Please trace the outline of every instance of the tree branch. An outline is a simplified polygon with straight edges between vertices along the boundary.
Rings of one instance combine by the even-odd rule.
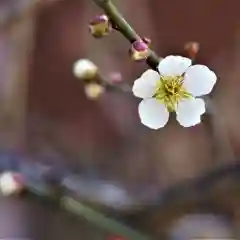
[[[132,43],[136,41],[136,40],[140,40],[142,39],[129,24],[123,17],[121,14],[114,5],[111,0],[94,0],[94,1],[99,7],[103,9],[103,10],[108,16],[111,20],[114,25],[119,30],[117,31],[121,32],[124,37],[129,40],[130,43]],[[150,54],[149,56],[146,60],[146,62],[152,69],[156,70],[158,64],[161,58],[160,58],[154,51],[150,50]]]

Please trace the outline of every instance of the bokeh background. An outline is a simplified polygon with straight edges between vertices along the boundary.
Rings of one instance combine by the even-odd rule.
[[[89,20],[101,11],[91,0],[0,0],[0,129],[0,145],[2,153],[15,154],[34,162],[49,163],[58,166],[62,164],[70,165],[86,179],[94,179],[97,188],[98,184],[97,179],[103,179],[111,183],[118,183],[137,203],[143,200],[145,205],[138,207],[138,211],[131,209],[124,213],[128,224],[152,234],[157,238],[164,235],[168,239],[193,239],[187,235],[174,237],[172,223],[190,213],[194,213],[193,219],[184,225],[188,225],[195,221],[209,222],[202,231],[208,233],[207,227],[219,231],[228,228],[233,239],[239,237],[240,206],[239,193],[235,188],[239,182],[239,178],[232,180],[232,172],[237,171],[239,177],[240,121],[239,96],[240,56],[240,17],[239,13],[240,3],[236,0],[169,1],[155,0],[112,0],[140,35],[151,38],[153,49],[161,56],[172,54],[184,54],[184,44],[189,41],[196,41],[201,45],[196,61],[207,65],[217,73],[219,81],[212,95],[211,113],[203,119],[203,124],[185,130],[173,120],[164,129],[153,131],[142,126],[138,118],[137,111],[138,100],[127,94],[116,92],[107,92],[98,101],[91,101],[85,96],[83,85],[72,73],[73,62],[81,58],[90,58],[101,70],[101,74],[107,78],[113,72],[120,72],[124,81],[130,85],[147,67],[145,63],[134,63],[128,56],[129,43],[117,31],[102,40],[96,40],[89,34],[88,27]],[[105,233],[79,219],[74,219],[51,206],[46,206],[33,200],[25,199],[6,200],[2,198],[0,206],[1,225],[0,234],[29,235],[34,239],[78,239],[82,236],[86,239],[105,239]],[[207,180],[202,182],[210,188],[204,192],[186,189],[188,197],[181,199],[181,186],[187,186],[197,179],[203,179],[210,172],[219,170],[214,187]],[[165,198],[170,200],[162,203],[161,198],[167,189],[176,189]],[[204,215],[195,215],[207,213],[220,221],[214,224]],[[190,231],[183,227],[179,230],[182,234]],[[103,203],[97,195],[100,210]],[[112,208],[111,201],[107,207]],[[224,223],[219,220],[219,214]],[[122,211],[118,210],[116,216]]]

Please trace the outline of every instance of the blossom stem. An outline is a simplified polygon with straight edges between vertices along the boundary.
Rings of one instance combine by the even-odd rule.
[[[99,84],[106,88],[108,90],[114,90],[126,93],[128,93],[132,92],[132,87],[130,85],[126,84],[115,84],[110,82],[106,80],[100,75],[98,75],[97,82]]]
[[[142,39],[130,25],[123,17],[121,14],[112,2],[111,0],[94,0],[94,1],[99,7],[103,9],[106,14],[110,18],[113,23],[113,24],[118,31],[121,32],[124,37],[129,40],[130,43],[132,43],[136,41],[136,40],[140,40]],[[161,58],[153,51],[149,49],[150,53],[149,57],[146,59],[146,63],[153,69],[156,70],[156,69]]]

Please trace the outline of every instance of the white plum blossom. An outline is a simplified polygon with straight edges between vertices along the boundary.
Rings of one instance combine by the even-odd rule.
[[[157,68],[158,72],[150,69],[146,70],[141,77],[135,80],[132,91],[135,96],[143,99],[140,103],[138,109],[139,114],[142,124],[152,129],[158,129],[164,127],[168,121],[169,117],[169,112],[176,112],[176,118],[180,125],[187,127],[195,126],[201,122],[201,115],[205,113],[205,104],[204,100],[198,97],[209,94],[212,90],[217,80],[217,75],[206,66],[198,64],[193,66],[191,59],[184,57],[170,55],[161,60]]]

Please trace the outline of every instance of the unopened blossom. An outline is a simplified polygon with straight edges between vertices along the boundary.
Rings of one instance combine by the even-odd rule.
[[[21,174],[9,172],[5,172],[0,175],[0,190],[2,195],[7,196],[19,193],[20,192],[23,190],[24,186],[23,176],[21,176]]]
[[[186,51],[188,55],[191,59],[194,59],[199,51],[200,47],[199,43],[198,42],[190,41],[192,42],[187,42],[184,47],[184,48]]]
[[[143,99],[140,103],[138,109],[141,122],[148,127],[152,129],[158,129],[165,126],[169,119],[169,112],[176,112],[176,120],[184,127],[190,127],[199,124],[201,121],[201,115],[205,113],[205,105],[204,100],[198,97],[211,93],[217,79],[216,74],[207,67],[208,66],[198,64],[193,66],[191,59],[180,56],[176,56],[170,55],[161,60],[157,68],[158,72],[150,69],[146,70],[139,79],[135,80],[132,90],[135,96]]]
[[[76,61],[73,66],[73,72],[75,76],[76,77],[85,80],[90,80],[94,78],[96,76],[98,72],[98,68],[93,62],[88,59],[80,59]]]
[[[130,51],[132,59],[136,61],[145,60],[149,55],[149,48],[147,43],[146,43],[142,40],[138,40],[134,42],[131,46],[131,51]]]
[[[107,15],[101,14],[103,15],[98,15],[93,18],[90,23],[89,28],[91,33],[95,38],[99,38],[107,35],[111,32],[112,28],[112,27],[111,23]]]
[[[109,76],[108,79],[109,77],[109,82],[115,84],[121,83],[123,80],[122,76],[120,72],[111,72],[110,74],[109,72]]]
[[[84,90],[86,95],[88,99],[94,100],[99,98],[105,91],[105,89],[102,85],[95,83],[89,83],[84,86]]]

